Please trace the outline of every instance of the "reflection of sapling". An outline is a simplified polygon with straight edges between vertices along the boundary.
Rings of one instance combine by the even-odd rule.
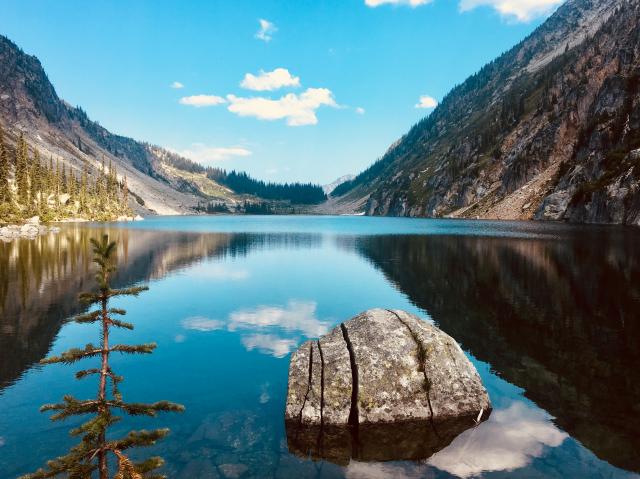
[[[109,363],[110,353],[149,354],[155,349],[156,344],[126,345],[109,343],[110,327],[133,329],[132,324],[116,319],[115,315],[124,315],[127,311],[109,307],[110,298],[122,295],[136,296],[148,287],[135,287],[123,289],[111,289],[109,282],[111,274],[116,270],[113,262],[116,245],[105,234],[100,241],[92,239],[95,263],[99,266],[96,278],[99,288],[97,292],[81,293],[80,300],[87,304],[97,304],[100,309],[72,318],[77,324],[99,323],[101,330],[101,343],[97,346],[89,344],[82,348],[73,348],[59,355],[42,360],[43,364],[61,363],[72,364],[86,358],[100,357],[101,361],[100,367],[78,371],[75,376],[79,379],[96,374],[100,381],[96,399],[79,400],[70,395],[65,395],[62,403],[45,405],[42,411],[56,411],[51,420],[63,420],[75,415],[93,415],[90,419],[71,431],[71,436],[81,436],[81,442],[75,446],[65,455],[49,461],[46,468],[24,477],[33,479],[56,477],[65,473],[71,478],[87,478],[97,471],[100,479],[107,479],[109,475],[108,455],[115,455],[117,466],[116,479],[141,479],[145,477],[163,477],[156,474],[146,475],[164,464],[161,458],[153,457],[139,463],[132,462],[124,453],[134,447],[151,446],[168,434],[169,429],[130,431],[126,437],[118,439],[107,437],[108,429],[123,418],[113,414],[116,409],[130,415],[155,416],[158,412],[183,411],[183,406],[165,401],[149,404],[124,402],[118,387],[123,378],[115,374]],[[111,382],[111,395],[107,389],[107,382]]]

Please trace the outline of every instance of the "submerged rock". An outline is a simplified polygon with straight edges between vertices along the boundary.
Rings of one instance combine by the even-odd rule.
[[[291,357],[285,418],[290,449],[303,455],[310,454],[341,462],[354,455],[363,460],[415,459],[427,457],[448,444],[456,435],[475,424],[477,419],[487,419],[491,409],[488,395],[475,368],[466,357],[455,340],[434,326],[409,313],[397,310],[372,309],[346,321],[318,340],[305,342]]]

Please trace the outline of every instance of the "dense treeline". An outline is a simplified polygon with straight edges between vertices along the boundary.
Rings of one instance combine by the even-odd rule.
[[[266,182],[252,178],[247,173],[234,171],[228,172],[223,172],[217,178],[208,173],[209,178],[214,180],[230,188],[240,194],[249,194],[257,196],[264,199],[275,200],[287,200],[296,204],[317,204],[326,200],[326,196],[321,186],[308,183],[304,184],[300,183],[278,183]]]
[[[109,164],[108,168],[103,164],[98,174],[93,179],[89,174],[89,165],[85,162],[82,172],[76,172],[58,160],[42,160],[38,149],[29,147],[22,133],[17,142],[12,156],[4,141],[4,135],[0,128],[0,222],[14,222],[38,215],[42,221],[59,220],[70,217],[78,217],[97,220],[107,220],[122,216],[131,216],[131,211],[128,205],[128,190],[126,177],[119,181],[115,167]]]
[[[191,173],[205,173],[208,178],[231,189],[238,194],[247,194],[257,196],[263,199],[289,201],[295,204],[317,204],[326,200],[326,196],[321,186],[310,183],[280,183],[266,182],[252,178],[247,173],[232,171],[228,172],[222,169],[211,167],[206,167],[177,155],[167,155],[164,159],[168,164],[178,169]]]

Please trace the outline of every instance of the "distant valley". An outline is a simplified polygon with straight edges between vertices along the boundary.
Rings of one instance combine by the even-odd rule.
[[[243,173],[229,172],[216,168],[207,168],[160,147],[112,133],[95,121],[91,120],[82,108],[72,106],[60,99],[37,58],[27,54],[7,38],[0,35],[0,125],[7,148],[7,155],[12,163],[20,135],[24,136],[31,162],[36,149],[44,162],[60,161],[69,174],[79,178],[87,166],[90,178],[98,178],[103,164],[112,164],[117,171],[119,180],[126,176],[130,195],[130,205],[135,214],[179,215],[210,211],[231,212],[251,211],[257,207],[267,211],[288,212],[291,205],[309,205],[323,202],[327,198],[320,185],[308,184],[275,184],[256,180]]]

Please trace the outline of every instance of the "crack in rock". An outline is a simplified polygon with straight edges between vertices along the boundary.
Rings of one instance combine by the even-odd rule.
[[[351,406],[348,421],[349,425],[357,427],[359,423],[358,395],[359,389],[359,381],[358,368],[352,342],[351,341],[346,327],[343,322],[340,326],[342,331],[343,337],[345,341],[349,355],[352,375]]]
[[[325,368],[324,357],[320,341],[318,339],[317,344],[321,361],[321,385],[320,383],[321,391],[320,411],[321,425],[321,429],[324,424],[324,388],[325,372]]]
[[[302,425],[302,419],[303,413],[310,391],[312,386],[313,372],[313,343],[311,343],[309,347],[310,352],[309,359],[309,364],[308,383],[307,390],[305,394],[299,414],[299,424]]]
[[[387,309],[387,311],[395,316],[401,324],[405,326],[409,332],[415,343],[417,348],[418,371],[423,373],[424,381],[424,388],[426,395],[430,415],[429,418],[434,430],[437,434],[433,420],[434,414],[431,402],[430,394],[431,382],[427,375],[425,365],[427,357],[427,353],[423,343],[419,339],[417,334],[413,330],[395,311]]]

